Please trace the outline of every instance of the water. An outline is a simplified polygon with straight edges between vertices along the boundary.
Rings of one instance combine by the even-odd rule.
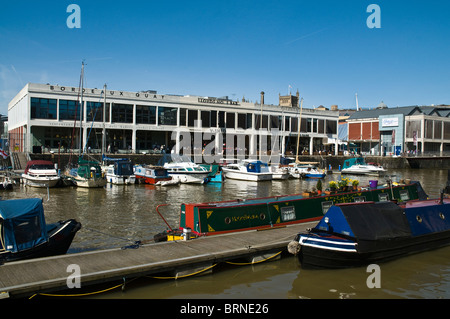
[[[227,298],[240,299],[253,298],[289,299],[310,298],[349,299],[370,298],[450,298],[450,247],[440,249],[403,258],[381,265],[381,288],[368,288],[366,281],[369,275],[365,267],[339,270],[303,270],[295,257],[288,255],[278,260],[249,266],[240,266],[221,264],[214,267],[211,275],[189,277],[181,280],[161,280],[144,277],[127,284],[127,290],[116,289],[93,297],[98,298]],[[256,183],[227,180],[224,184],[184,185],[163,188],[148,185],[108,186],[104,189],[61,188],[49,190],[49,200],[46,189],[17,187],[14,191],[1,192],[2,199],[32,197],[44,197],[44,206],[47,223],[75,217],[83,226],[74,239],[69,253],[91,250],[127,246],[138,240],[144,242],[152,239],[153,235],[167,228],[155,209],[158,204],[171,204],[159,209],[171,227],[178,227],[180,203],[229,200],[300,193],[317,185],[315,180],[293,180]],[[400,169],[388,171],[394,181],[404,177],[419,180],[430,197],[437,197],[447,181],[447,170],[425,169],[416,170]],[[360,180],[360,185],[366,185],[373,177],[355,177]],[[331,180],[340,178],[338,174],[326,176],[324,187]]]

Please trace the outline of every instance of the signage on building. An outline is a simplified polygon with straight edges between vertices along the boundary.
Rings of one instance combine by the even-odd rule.
[[[382,127],[394,127],[398,126],[398,118],[396,117],[392,118],[382,118],[381,123],[382,121]]]

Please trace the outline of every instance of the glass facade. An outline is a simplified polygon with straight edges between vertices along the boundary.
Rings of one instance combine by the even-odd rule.
[[[57,100],[55,99],[37,98],[31,98],[31,119],[57,119]]]
[[[151,124],[155,125],[156,123],[156,106],[149,106],[137,105],[136,108],[136,123],[139,124]]]
[[[62,120],[75,120],[79,121],[80,119],[80,112],[79,101],[73,100],[59,100],[59,119]]]
[[[176,126],[177,124],[177,114],[178,108],[174,107],[158,107],[158,125],[169,125]]]
[[[133,105],[125,104],[113,103],[112,108],[112,122],[119,123],[133,123]]]
[[[103,107],[104,103],[102,102],[92,102],[88,101],[86,103],[87,121],[90,122],[94,121],[97,122],[103,122]],[[110,104],[106,102],[105,118],[105,122],[109,122],[109,110]]]

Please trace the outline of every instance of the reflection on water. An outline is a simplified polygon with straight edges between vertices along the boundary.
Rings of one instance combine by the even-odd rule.
[[[284,298],[450,298],[450,247],[437,250],[411,256],[381,265],[381,289],[369,289],[365,283],[369,275],[364,268],[337,270],[304,270],[300,268],[297,259],[289,255],[279,260],[248,266],[217,265],[211,275],[197,276],[175,281],[161,281],[144,277],[128,285],[125,291],[113,291],[96,297],[105,298]],[[316,186],[317,180],[294,180],[251,183],[241,181],[227,180],[224,184],[184,185],[165,187],[143,185],[111,186],[101,189],[66,188],[50,189],[48,199],[46,189],[19,187],[12,191],[1,192],[2,198],[43,197],[45,213],[48,222],[71,218],[79,220],[83,226],[76,236],[69,252],[126,246],[137,240],[151,240],[155,234],[167,228],[155,209],[158,204],[171,204],[159,210],[172,227],[178,227],[180,203],[217,201],[300,193]],[[447,181],[447,170],[425,169],[416,170],[405,169],[389,171],[394,181],[403,178],[420,181],[430,197],[437,197]],[[366,185],[374,177],[350,177],[359,179],[361,185]],[[340,174],[326,176],[324,187],[331,180],[338,180]],[[379,185],[385,181],[379,178]]]

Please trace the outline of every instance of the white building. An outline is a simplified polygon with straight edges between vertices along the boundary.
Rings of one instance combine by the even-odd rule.
[[[106,90],[106,97],[102,89],[84,88],[83,93],[83,107],[82,122],[80,123],[80,103],[81,93],[79,88],[57,85],[28,83],[11,101],[8,106],[8,118],[9,140],[11,151],[36,152],[40,150],[66,151],[70,149],[78,151],[81,146],[94,152],[101,152],[103,133],[106,138],[105,149],[118,152],[150,153],[155,149],[178,150],[185,145],[197,145],[200,137],[203,148],[206,144],[214,143],[218,150],[223,142],[225,148],[230,147],[245,149],[246,155],[257,155],[259,150],[273,150],[277,148],[285,155],[295,155],[299,128],[300,107],[278,106],[236,101],[226,98],[168,95],[159,94],[155,91],[137,92],[130,92]],[[300,131],[300,151],[320,151],[327,150],[337,154],[337,145],[328,143],[328,139],[337,141],[338,111],[302,109]],[[190,135],[192,144],[183,139]]]

